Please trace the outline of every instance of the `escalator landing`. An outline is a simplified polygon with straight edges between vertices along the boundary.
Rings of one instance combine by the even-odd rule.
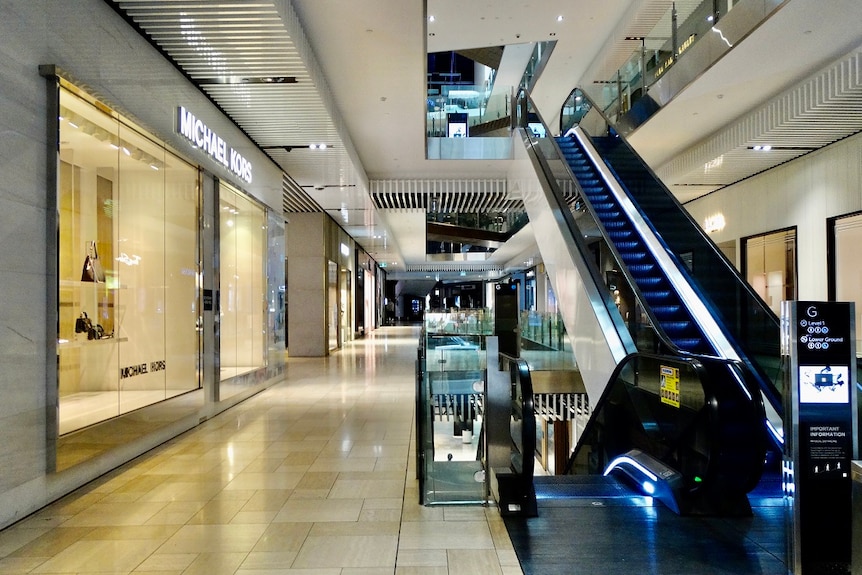
[[[635,496],[624,484],[599,477],[537,478],[535,483],[538,499],[539,516],[532,519],[505,517],[504,521],[525,575],[630,575],[634,574],[689,575],[693,573],[786,575],[784,505],[773,481],[767,479],[750,499],[754,516],[743,518],[709,517],[681,517],[650,498]]]

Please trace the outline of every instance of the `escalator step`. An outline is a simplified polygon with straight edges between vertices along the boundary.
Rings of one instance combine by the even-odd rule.
[[[655,305],[651,306],[654,314],[658,317],[659,316],[668,317],[675,314],[679,313],[681,309],[681,305],[675,304],[669,305]]]
[[[627,241],[627,239],[633,236],[634,232],[630,229],[626,230],[616,230],[609,233],[610,238],[616,243],[620,241]],[[637,241],[638,245],[641,243]]]
[[[654,291],[644,291],[643,294],[646,299],[650,301],[665,299],[669,298],[672,292],[669,290],[656,290]]]
[[[660,321],[659,322],[664,330],[669,335],[678,334],[692,328],[692,323],[688,321]]]
[[[639,264],[637,265],[629,266],[630,271],[637,277],[638,274],[648,274],[656,268],[656,264]]]
[[[703,343],[703,338],[680,338],[678,339],[674,339],[672,340],[676,345],[682,349],[687,350],[694,350],[700,348]]]
[[[638,251],[628,251],[626,252],[620,251],[620,256],[627,265],[631,263],[640,263],[648,257],[646,253]]]

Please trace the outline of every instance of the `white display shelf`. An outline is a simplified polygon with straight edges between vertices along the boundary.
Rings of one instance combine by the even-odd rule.
[[[108,337],[95,340],[67,340],[69,341],[58,340],[58,350],[62,350],[78,348],[96,345],[124,342],[128,341],[128,338],[124,337],[119,338],[115,337]]]

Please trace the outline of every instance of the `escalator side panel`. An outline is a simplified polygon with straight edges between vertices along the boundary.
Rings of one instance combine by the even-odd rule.
[[[637,349],[610,295],[587,263],[588,251],[575,227],[571,214],[554,189],[555,181],[543,172],[549,167],[535,165],[536,159],[527,146],[515,146],[517,160],[509,181],[515,181],[520,189],[535,237],[558,301],[559,309],[572,344],[575,357],[590,401],[597,401],[601,396],[616,365],[625,357]]]

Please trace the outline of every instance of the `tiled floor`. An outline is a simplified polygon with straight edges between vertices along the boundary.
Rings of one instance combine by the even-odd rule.
[[[0,533],[0,573],[78,574],[249,575],[303,574],[308,575],[401,575],[522,574],[502,519],[493,507],[420,507],[411,442],[413,435],[414,362],[419,329],[407,327],[388,327],[379,329],[328,358],[289,359],[286,380]]]

